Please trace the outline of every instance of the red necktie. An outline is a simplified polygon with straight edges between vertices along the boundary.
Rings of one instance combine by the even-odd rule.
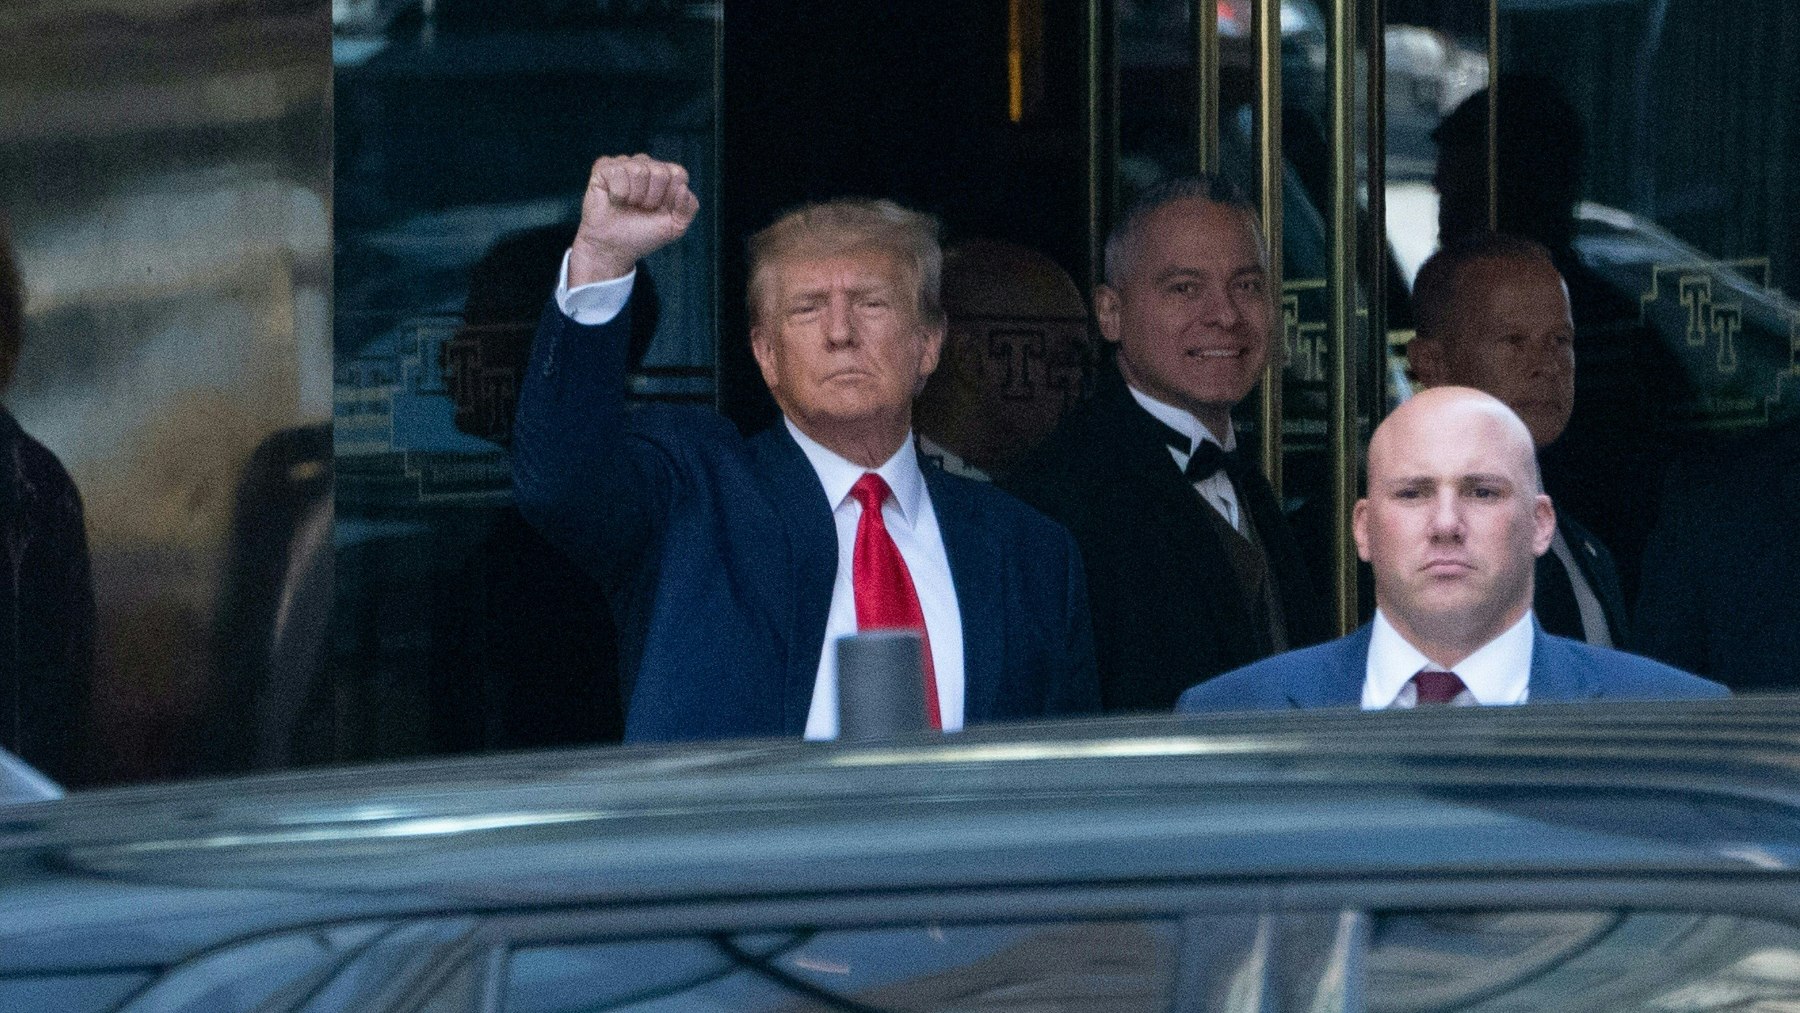
[[[917,630],[922,638],[924,693],[927,719],[932,729],[942,728],[932,655],[921,606],[907,566],[885,525],[881,507],[891,491],[879,474],[865,473],[850,490],[863,509],[854,539],[852,578],[858,630],[900,629]]]
[[[1464,691],[1465,685],[1459,677],[1451,672],[1428,670],[1422,670],[1411,679],[1415,685],[1417,697],[1417,705],[1428,705],[1449,704]]]

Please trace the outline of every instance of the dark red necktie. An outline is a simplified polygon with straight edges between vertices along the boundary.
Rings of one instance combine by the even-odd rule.
[[[856,617],[858,630],[905,629],[918,631],[922,638],[924,694],[927,721],[932,729],[942,728],[930,641],[917,594],[907,567],[882,518],[882,505],[890,493],[889,486],[877,473],[865,473],[850,490],[863,508],[855,536],[852,575]]]
[[[1464,691],[1465,685],[1459,677],[1451,672],[1422,670],[1411,679],[1416,688],[1417,705],[1430,705],[1449,704]]]

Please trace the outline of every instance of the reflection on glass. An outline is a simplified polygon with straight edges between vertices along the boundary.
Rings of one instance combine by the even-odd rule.
[[[950,1011],[1121,1013],[1167,1009],[1173,993],[1178,930],[1172,921],[982,926],[932,924],[886,929],[536,947],[514,951],[507,965],[505,1013],[570,1013],[601,1010],[640,1013],[709,1010],[809,1013],[841,1010]]]
[[[441,1],[423,4],[335,3],[335,427],[338,623],[330,685],[318,695],[334,708],[330,732],[303,761],[617,740],[621,729],[615,632],[594,582],[527,527],[510,505],[509,426],[529,341],[572,235],[589,166],[602,153],[642,151],[687,165],[704,210],[693,239],[640,264],[636,306],[634,344],[632,394],[643,400],[709,401],[713,390],[715,143],[719,6],[657,0],[580,4]]]
[[[233,623],[236,616],[273,617],[293,518],[309,505],[299,485],[257,484],[260,449],[325,420],[329,411],[330,83],[324,63],[326,0],[249,4],[70,1],[59,4],[0,4],[0,93],[0,219],[9,219],[23,277],[26,337],[6,391],[6,411],[66,468],[58,530],[75,533],[67,493],[78,490],[91,560],[92,594],[51,593],[35,585],[53,572],[70,589],[78,550],[9,525],[10,559],[39,571],[24,582],[31,601],[15,617],[32,630],[6,662],[26,678],[25,707],[14,708],[8,678],[0,677],[0,712],[55,748],[3,739],[58,780],[73,783],[176,778],[219,763],[222,740],[202,730],[205,716],[248,675],[232,658],[253,631]],[[268,493],[260,523],[272,553],[251,563],[239,550],[240,494]],[[37,643],[56,639],[56,653],[94,659],[50,667]],[[45,566],[32,557],[45,550],[61,565]],[[47,471],[28,459],[40,489]],[[83,700],[85,713],[70,714],[69,699]],[[10,434],[8,452],[30,446]],[[56,671],[81,673],[73,685]]]
[[[1773,1013],[1800,1005],[1800,931],[1783,923],[1700,913],[1502,911],[1487,913],[1382,914],[1375,917],[1367,963],[1370,1013],[1428,1013],[1453,1010],[1469,1013]]]

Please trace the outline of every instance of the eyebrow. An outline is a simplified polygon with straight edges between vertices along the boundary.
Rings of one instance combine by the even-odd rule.
[[[1420,485],[1434,485],[1447,481],[1460,485],[1475,483],[1485,483],[1512,486],[1518,484],[1512,477],[1502,473],[1478,472],[1452,476],[1447,479],[1428,474],[1416,474],[1387,479],[1379,483],[1385,488],[1402,488]]]
[[[1156,276],[1156,282],[1163,283],[1182,278],[1205,278],[1212,272],[1190,267],[1173,267]],[[1247,275],[1266,276],[1268,272],[1261,264],[1249,263],[1231,270],[1226,276],[1231,280]]]
[[[866,296],[875,293],[888,293],[897,289],[898,285],[887,280],[873,279],[865,283],[852,285],[845,288],[846,294],[852,297]],[[790,302],[799,302],[828,296],[835,288],[830,285],[820,285],[793,291],[788,296]]]

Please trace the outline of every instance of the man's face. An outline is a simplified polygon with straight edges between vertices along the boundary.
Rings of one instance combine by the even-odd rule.
[[[1460,385],[1486,391],[1501,400],[1525,422],[1537,447],[1545,447],[1559,437],[1570,420],[1574,397],[1573,325],[1566,285],[1553,265],[1532,258],[1509,257],[1476,261],[1464,267],[1457,281],[1451,318],[1443,336],[1415,362],[1415,372],[1426,385]]]
[[[1463,640],[1478,646],[1516,622],[1531,605],[1533,560],[1547,550],[1556,524],[1549,499],[1537,491],[1527,437],[1493,400],[1462,388],[1442,388],[1417,395],[1381,425],[1369,448],[1369,496],[1356,504],[1352,523],[1359,556],[1373,567],[1378,604],[1400,631],[1433,640]]]
[[[1217,432],[1260,378],[1268,358],[1272,310],[1266,273],[1250,218],[1243,210],[1200,198],[1188,198],[1163,206],[1144,221],[1134,257],[1118,286],[1101,286],[1096,293],[1096,313],[1103,337],[1119,346],[1119,366],[1127,381],[1141,392],[1191,413]]]
[[[763,376],[779,407],[802,431],[830,446],[832,434],[902,431],[910,424],[911,402],[937,363],[944,332],[921,321],[918,310],[916,280],[895,256],[884,251],[864,250],[829,256],[794,259],[771,265],[772,283],[758,323],[752,330],[752,348]]]

